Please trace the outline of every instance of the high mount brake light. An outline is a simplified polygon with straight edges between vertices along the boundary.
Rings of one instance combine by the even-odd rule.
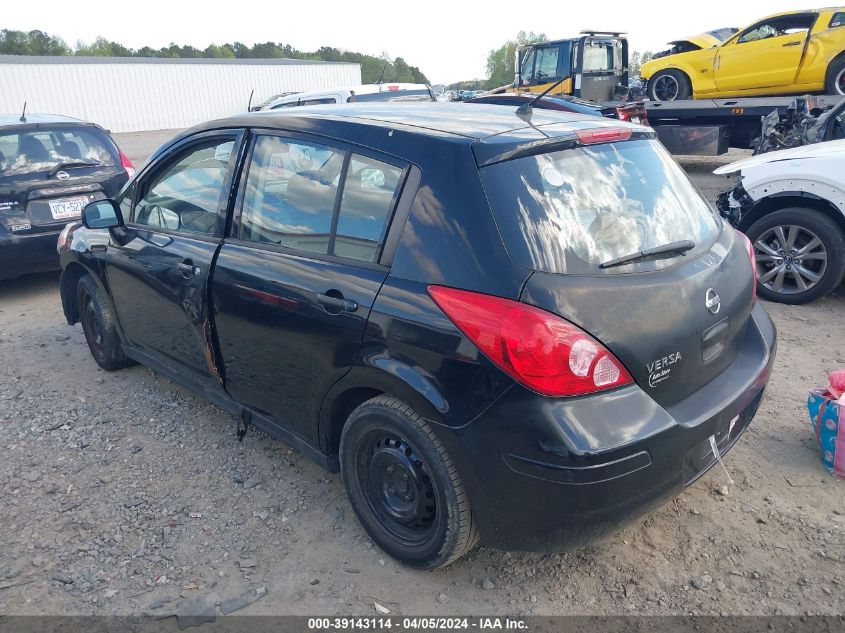
[[[466,336],[497,366],[523,385],[543,395],[561,397],[587,394],[633,383],[632,377],[611,352],[581,329],[556,315],[530,305],[498,297],[439,286],[429,286],[428,291],[433,300]]]
[[[595,128],[576,130],[576,135],[579,142],[584,145],[628,140],[631,136],[631,130],[626,128],[613,128],[602,127]]]
[[[752,302],[757,300],[757,276],[756,257],[752,243],[746,235],[740,231],[735,229],[736,233],[743,242],[750,260],[751,265],[752,275],[754,280],[752,288]]]

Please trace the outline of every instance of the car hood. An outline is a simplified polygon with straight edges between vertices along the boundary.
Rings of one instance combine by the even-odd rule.
[[[703,49],[711,48],[721,43],[721,40],[708,33],[700,33],[702,34],[693,35],[677,39],[667,43],[672,46],[685,42],[688,42]]]
[[[756,166],[782,161],[822,158],[832,160],[840,160],[845,159],[845,140],[835,140],[788,149],[770,152],[731,163],[716,169],[713,173],[719,175],[731,174]]]

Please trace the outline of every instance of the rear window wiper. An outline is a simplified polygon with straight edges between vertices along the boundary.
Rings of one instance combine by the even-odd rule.
[[[626,255],[600,263],[600,268],[604,269],[648,259],[657,259],[666,256],[678,254],[683,254],[695,247],[695,243],[690,240],[683,240],[651,248],[638,252]]]
[[[70,161],[61,163],[52,168],[49,173],[49,177],[53,177],[61,170],[70,168],[102,166],[104,163],[88,161]]]

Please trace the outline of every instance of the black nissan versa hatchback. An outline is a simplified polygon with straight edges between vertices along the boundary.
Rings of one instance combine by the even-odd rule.
[[[115,196],[135,171],[130,160],[118,149],[108,132],[95,124],[64,116],[63,115],[0,115],[0,281],[29,273],[58,269],[60,264],[56,251],[57,238],[66,224],[79,219],[83,207],[89,202]]]
[[[68,323],[81,322],[93,356],[108,371],[139,361],[236,414],[239,426],[257,425],[342,475],[354,511],[375,543],[411,566],[429,568],[449,564],[479,541],[503,549],[556,550],[579,543],[668,498],[705,472],[744,432],[756,411],[774,363],[775,329],[755,294],[749,242],[717,217],[647,127],[546,110],[523,116],[500,106],[448,104],[348,104],[235,116],[193,128],[162,148],[114,201],[93,202],[62,240],[61,296]]]

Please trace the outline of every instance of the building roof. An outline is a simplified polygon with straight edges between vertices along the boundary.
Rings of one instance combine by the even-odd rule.
[[[109,57],[87,56],[38,56],[16,55],[0,55],[0,64],[64,64],[78,65],[93,64],[182,64],[189,65],[194,64],[205,65],[209,64],[220,65],[360,65],[352,62],[331,62],[319,60],[290,59],[286,58],[175,58],[153,57]]]

